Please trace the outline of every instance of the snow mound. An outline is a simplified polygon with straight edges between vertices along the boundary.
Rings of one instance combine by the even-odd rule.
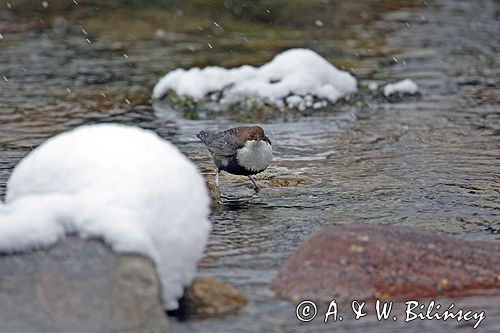
[[[391,95],[395,93],[401,93],[414,94],[418,91],[418,87],[416,83],[410,79],[406,79],[392,84],[387,84],[384,88],[384,95],[387,96]]]
[[[286,104],[290,107],[306,108],[314,106],[313,97],[333,103],[344,96],[357,91],[357,80],[350,74],[335,67],[314,51],[307,49],[291,49],[278,54],[268,63],[260,67],[245,65],[237,68],[229,69],[213,66],[204,68],[179,69],[170,72],[158,81],[153,90],[153,98],[157,99],[161,98],[169,91],[174,91],[177,95],[190,97],[197,100],[202,99],[211,93],[223,91],[223,96],[220,102],[230,104],[250,98],[254,98],[264,103],[270,104],[280,108]],[[325,105],[316,103],[316,107]]]
[[[200,258],[205,247],[210,229],[210,224],[207,218],[209,211],[209,199],[204,180],[195,167],[177,148],[150,131],[128,126],[107,124],[84,126],[51,138],[33,151],[18,164],[9,178],[5,204],[0,204],[0,252],[22,251],[52,245],[66,234],[75,233],[82,237],[102,237],[116,252],[137,253],[150,257],[155,263],[162,285],[163,303],[168,310],[178,308],[177,300],[183,293],[183,289],[194,277],[197,262]]]

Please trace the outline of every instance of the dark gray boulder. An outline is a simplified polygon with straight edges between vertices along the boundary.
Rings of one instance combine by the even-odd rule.
[[[147,258],[136,255],[118,255],[102,242],[97,240],[82,240],[76,237],[68,237],[49,249],[16,254],[0,254],[0,332],[31,333],[49,333],[70,332],[74,333],[137,332],[151,333],[170,332],[168,322],[160,297],[160,283],[153,263]]]

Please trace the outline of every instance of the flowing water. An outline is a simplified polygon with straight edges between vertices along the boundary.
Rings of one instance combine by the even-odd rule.
[[[269,283],[289,254],[314,231],[325,225],[347,223],[397,224],[444,231],[465,239],[500,240],[500,6],[498,1],[385,1],[383,6],[370,3],[358,11],[350,7],[318,14],[319,22],[306,15],[300,22],[271,24],[232,18],[226,21],[173,9],[87,9],[66,14],[45,12],[39,8],[30,15],[0,6],[0,70],[0,199],[4,199],[7,178],[18,161],[48,137],[65,130],[87,123],[115,122],[136,125],[153,130],[174,143],[206,173],[211,174],[214,170],[209,154],[194,136],[201,129],[219,129],[255,122],[262,124],[273,143],[275,159],[271,167],[257,178],[264,189],[256,196],[244,179],[222,174],[222,189],[227,198],[211,214],[213,229],[205,257],[200,264],[200,274],[213,275],[243,291],[250,302],[237,316],[180,323],[172,319],[175,332],[262,332],[331,331],[332,327],[320,323],[298,325],[292,304],[272,299]],[[173,68],[211,65],[262,64],[279,52],[290,47],[312,47],[333,63],[357,76],[362,91],[350,100],[305,114],[294,111],[267,114],[262,118],[224,113],[187,117],[149,99],[152,86],[159,77]],[[369,321],[344,323],[337,328],[345,331],[386,332],[390,330],[455,332],[458,323],[423,322],[406,326]],[[409,77],[418,83],[422,94],[416,96],[387,98],[366,88],[369,81],[381,85]],[[483,331],[499,332],[499,316],[481,325]],[[500,316],[500,299],[494,298],[488,306]],[[474,298],[464,301],[474,304]]]

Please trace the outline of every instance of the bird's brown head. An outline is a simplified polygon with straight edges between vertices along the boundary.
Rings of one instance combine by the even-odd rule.
[[[241,127],[239,131],[238,130],[238,135],[243,142],[250,140],[260,141],[261,140],[265,141],[271,144],[271,141],[267,137],[265,134],[263,129],[259,126],[251,126],[247,127]]]

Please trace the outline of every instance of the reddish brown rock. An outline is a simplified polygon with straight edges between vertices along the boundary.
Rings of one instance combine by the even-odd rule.
[[[466,241],[438,232],[405,227],[364,225],[339,225],[323,228],[297,249],[287,261],[273,281],[272,287],[277,297],[289,299],[295,302],[302,299],[308,299],[329,302],[333,297],[339,302],[349,302],[355,299],[387,299],[398,300],[438,296],[457,296],[469,294],[480,289],[495,289],[500,292],[500,243],[492,242]]]

